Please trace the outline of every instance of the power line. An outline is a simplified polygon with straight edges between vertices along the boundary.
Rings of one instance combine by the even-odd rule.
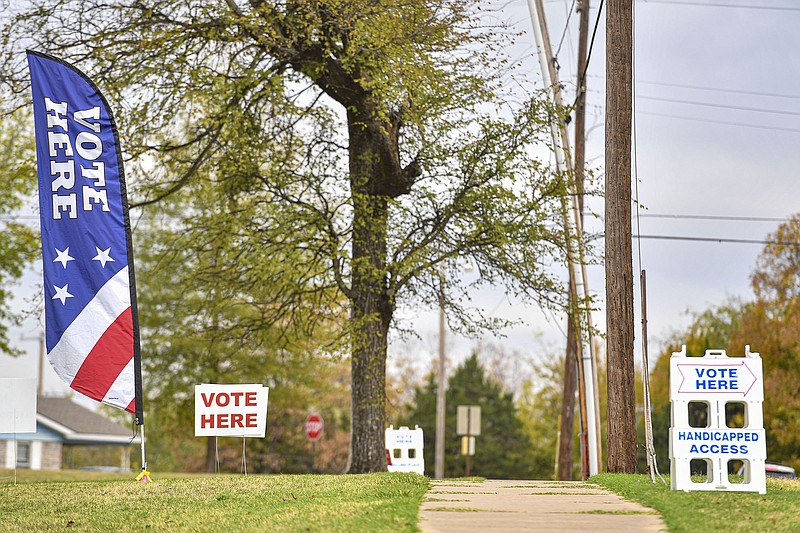
[[[758,217],[736,216],[712,215],[695,215],[673,214],[664,214],[644,213],[637,216],[644,218],[658,218],[685,219],[729,221],[767,222],[786,222],[790,219],[785,218],[771,217]]]
[[[795,116],[800,116],[800,112],[796,111],[782,110],[763,108],[757,108],[745,106],[738,106],[705,102],[697,102],[688,100],[664,98],[665,97],[639,96],[634,97],[640,99],[645,99],[675,103],[715,108],[767,113],[780,115]],[[661,113],[641,111],[638,113],[704,122],[759,128],[764,129],[775,129],[785,131],[796,132],[800,130],[792,128],[785,128],[777,126],[769,126],[743,123],[739,122],[718,121],[696,117],[688,117],[665,113]],[[587,92],[598,94],[603,94],[598,90],[590,90]]]
[[[761,129],[796,133],[800,133],[800,129],[769,125],[763,125],[732,121],[718,120],[696,117],[690,117],[666,113],[643,111],[637,111],[638,115],[648,115],[699,122],[724,125],[754,128]],[[727,107],[727,106],[704,103],[697,103],[686,101],[681,103],[710,106],[715,107]],[[787,114],[796,115],[800,115],[800,113],[794,112],[784,112]],[[592,106],[600,108],[600,104],[592,104]],[[767,111],[775,113],[784,113],[776,111]],[[598,91],[588,91],[593,92],[601,93]],[[756,111],[754,108],[749,110]]]
[[[679,241],[702,242],[730,243],[741,244],[765,244],[787,246],[796,246],[800,247],[800,242],[782,241],[776,241],[753,239],[741,239],[727,238],[705,237],[677,236],[669,235],[633,235],[633,239],[645,239],[664,240]]]
[[[682,99],[654,96],[641,96],[637,95],[636,99],[642,99],[701,106],[728,109],[767,113],[774,114],[800,116],[800,112],[789,110],[783,110],[771,108],[764,108],[745,106],[695,101],[686,99]],[[603,95],[603,91],[596,89],[588,89],[587,92],[599,95]],[[799,99],[800,97],[790,97]],[[783,96],[789,98],[789,96]]]
[[[0,215],[0,221],[7,221],[30,220],[36,220],[38,221],[40,217],[37,215],[23,215],[9,214]]]
[[[554,56],[557,59],[560,53],[567,31],[569,27],[569,23],[575,6],[576,0],[573,0],[570,8],[568,14],[565,24],[564,29],[561,36],[560,41]]]
[[[639,0],[643,3],[679,5],[690,6],[713,7],[750,9],[763,10],[786,11],[800,11],[800,8],[784,6],[768,6],[749,4],[726,4],[705,2],[691,1],[654,0]]]
[[[664,117],[698,122],[745,127],[787,132],[800,133],[800,129],[779,127],[780,126],[766,126],[729,121],[724,121],[681,116],[662,113],[639,111],[639,114]]]
[[[786,115],[800,116],[800,112],[794,111],[788,111],[764,108],[756,108],[752,107],[722,104],[706,102],[697,102],[688,100],[651,96],[637,96],[637,98],[667,102],[693,105],[728,109],[749,111],[767,113]]]
[[[800,95],[796,94],[778,93],[755,91],[704,86],[689,84],[684,84],[668,82],[662,82],[647,80],[635,80],[636,83],[648,84],[673,87],[709,91],[761,96],[796,99],[800,99]],[[587,77],[604,78],[604,76],[595,74],[591,74]]]
[[[596,19],[591,38],[587,55],[585,68],[578,78],[577,89],[578,93],[571,107],[575,108],[577,104],[580,94],[584,87],[588,68],[591,60],[594,43],[604,4],[604,0],[600,0]]]

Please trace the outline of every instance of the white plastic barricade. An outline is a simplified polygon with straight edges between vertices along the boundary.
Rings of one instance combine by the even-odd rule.
[[[703,357],[688,357],[684,345],[681,351],[673,353],[670,362],[670,387],[671,417],[670,440],[671,486],[672,490],[733,491],[766,493],[765,469],[766,447],[762,405],[764,399],[762,369],[762,361],[758,353],[750,352],[750,347],[746,345],[744,357],[729,357],[724,350],[707,350]],[[691,479],[692,469],[704,463],[706,467],[706,482],[696,482]],[[729,472],[740,463],[743,465],[744,479],[732,478]],[[690,421],[690,409],[699,414]]]
[[[385,441],[387,460],[387,467],[389,472],[414,472],[424,476],[424,459],[423,450],[424,446],[423,431],[418,425],[412,430],[404,426],[395,429],[391,426],[385,430]]]

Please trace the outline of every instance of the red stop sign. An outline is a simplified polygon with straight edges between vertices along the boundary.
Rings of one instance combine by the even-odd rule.
[[[313,413],[308,416],[305,422],[305,433],[308,439],[312,441],[317,441],[322,435],[324,426],[322,417],[319,414]]]

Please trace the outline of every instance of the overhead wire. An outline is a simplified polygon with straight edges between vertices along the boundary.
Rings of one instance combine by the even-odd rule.
[[[646,96],[638,95],[637,98],[645,100],[652,100],[683,104],[694,105],[709,107],[747,111],[768,113],[773,114],[800,116],[800,112],[796,111],[771,108],[755,107],[716,103],[714,102],[705,102],[687,99],[672,98],[659,96]],[[586,92],[600,95],[605,94],[600,89],[591,89]],[[791,98],[800,99],[800,96],[796,96],[782,95],[783,98]],[[710,91],[715,89],[706,89]]]
[[[756,124],[738,121],[730,121],[707,118],[695,117],[691,117],[669,113],[645,111],[639,111],[640,114],[647,115],[686,120],[697,122],[755,128],[760,129],[798,133],[800,129],[773,125],[766,125]],[[693,105],[723,109],[727,109],[774,114],[792,116],[800,116],[800,112],[788,110],[784,111],[775,109],[728,105],[705,102],[694,102],[689,100],[673,99],[663,97],[635,96],[639,99],[663,101],[682,104]],[[592,90],[588,92],[598,94],[603,94],[598,90]]]
[[[731,243],[736,244],[759,244],[789,246],[800,246],[800,242],[788,241],[778,241],[762,239],[748,239],[728,238],[706,237],[683,236],[671,235],[639,235],[632,236],[637,239],[644,239],[665,240],[678,241],[701,242]]]
[[[556,51],[553,57],[557,60],[561,50],[566,35],[568,30],[571,17],[575,6],[576,0],[572,0],[572,4],[571,4],[561,37]]]
[[[700,90],[706,91],[721,92],[771,97],[796,99],[800,99],[800,94],[775,93],[771,92],[756,91],[715,87],[670,82],[646,80],[640,80],[636,79],[635,83],[658,85],[672,87]],[[605,76],[597,74],[590,74],[586,77],[604,79]]]
[[[576,90],[578,93],[571,107],[575,108],[586,81],[586,75],[590,64],[597,31],[602,13],[604,4],[604,0],[600,0],[597,15],[592,33],[586,60],[586,64],[584,68],[583,72],[579,73]]]
[[[733,4],[717,3],[693,1],[654,0],[640,0],[640,3],[649,4],[662,4],[675,5],[694,6],[709,7],[732,8],[750,9],[759,10],[792,11],[800,11],[800,8],[785,6],[768,6],[752,4]]]
[[[775,126],[768,126],[744,123],[740,122],[728,121],[682,116],[664,113],[639,111],[639,113],[645,115],[655,116],[678,119],[696,122],[744,127],[787,132],[800,133],[800,129]]]
[[[652,96],[638,96],[637,98],[667,102],[709,107],[757,112],[786,115],[800,116],[800,112],[796,111],[769,109],[767,108],[761,108],[723,104],[707,102],[699,102],[683,99]]]
[[[731,216],[721,215],[701,215],[679,214],[668,214],[642,213],[638,215],[641,218],[659,218],[682,219],[714,220],[723,221],[742,221],[765,222],[785,222],[789,220],[788,218],[774,217]]]

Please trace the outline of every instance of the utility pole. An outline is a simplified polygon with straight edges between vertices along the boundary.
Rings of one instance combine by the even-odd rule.
[[[575,104],[575,117],[574,132],[575,138],[574,161],[575,184],[578,197],[578,202],[581,220],[583,220],[584,206],[584,178],[586,134],[586,93],[587,81],[586,77],[587,63],[590,0],[578,0],[576,8],[579,14],[579,31],[577,57],[577,96]]]
[[[632,59],[632,27],[633,0],[609,0],[607,4],[606,23],[606,110],[605,117],[606,137],[605,160],[605,235],[608,385],[608,472],[634,473],[636,469],[636,442],[634,344],[633,290],[631,207]]]
[[[445,309],[445,276],[443,268],[440,263],[439,270],[439,292],[438,296],[439,304],[439,346],[438,377],[436,407],[435,459],[435,464],[434,475],[436,479],[444,479],[444,464],[446,399],[445,392],[446,387],[445,362],[445,334],[446,330]]]
[[[584,226],[584,218],[586,130],[586,102],[588,55],[588,39],[590,20],[590,0],[578,0],[577,10],[579,14],[578,67],[578,91],[575,106],[575,146],[574,165],[575,187],[577,194],[578,213],[581,230]],[[590,352],[592,360],[592,375],[594,396],[594,405],[596,410],[595,423],[596,435],[601,435],[600,401],[597,369],[599,364],[591,312],[587,312],[587,322],[590,330],[589,334]],[[588,292],[588,276],[585,260],[582,265],[582,272],[584,279],[584,285]],[[597,454],[602,462],[602,439],[597,438]]]
[[[583,455],[584,461],[583,478],[599,473],[600,446],[596,421],[599,417],[594,388],[594,369],[591,340],[585,348],[583,342],[591,336],[592,327],[591,312],[588,308],[588,283],[583,245],[582,221],[574,188],[571,182],[568,187],[572,194],[571,217],[566,199],[563,206],[566,241],[571,307],[568,318],[575,327],[572,332],[575,339],[576,359],[580,397]],[[546,24],[542,0],[528,0],[534,32],[539,50],[540,65],[545,86],[552,92],[553,102],[558,110],[563,107],[558,79]],[[565,121],[553,116],[551,120],[551,130],[554,142],[557,167],[569,177],[573,177],[571,161],[565,154],[569,154],[569,139]],[[581,324],[586,325],[587,335],[582,334]],[[561,441],[566,436],[562,432]]]
[[[574,423],[575,405],[575,395],[577,384],[577,365],[578,357],[575,319],[571,309],[567,325],[567,340],[562,393],[562,409],[560,421],[559,445],[557,455],[556,480],[572,480],[572,464],[573,446],[572,431]],[[576,5],[576,10],[579,14],[578,64],[577,66],[578,92],[575,109],[575,124],[574,175],[580,218],[583,223],[584,201],[585,132],[585,109],[587,50],[588,46],[589,0],[579,0]],[[578,302],[571,302],[573,308]],[[595,382],[595,392],[598,387]]]

